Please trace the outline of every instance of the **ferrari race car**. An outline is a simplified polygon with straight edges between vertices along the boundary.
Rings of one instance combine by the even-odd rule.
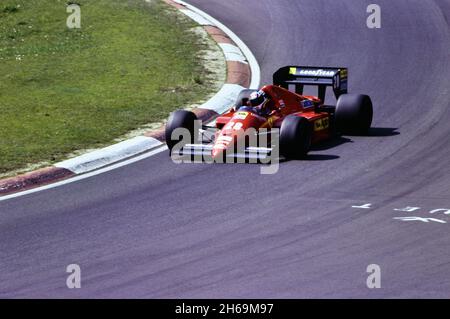
[[[273,85],[264,86],[260,91],[271,103],[270,113],[262,114],[249,104],[249,99],[254,90],[244,89],[239,95],[235,104],[225,113],[219,116],[213,126],[199,125],[195,113],[183,110],[179,110],[172,113],[166,126],[165,136],[169,150],[179,156],[203,156],[214,159],[233,158],[263,158],[269,156],[275,147],[281,156],[287,158],[301,158],[306,156],[312,145],[342,134],[353,134],[362,135],[368,132],[372,122],[373,112],[370,96],[358,94],[347,94],[347,68],[288,66],[278,70],[273,76]],[[326,87],[332,87],[337,101],[335,106],[325,104]],[[318,96],[303,95],[305,85],[318,87]],[[272,132],[279,134],[274,139]],[[244,147],[237,147],[238,143]]]

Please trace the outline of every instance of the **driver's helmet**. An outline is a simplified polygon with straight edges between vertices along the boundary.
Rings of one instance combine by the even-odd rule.
[[[256,92],[252,92],[249,98],[249,102],[250,106],[254,107],[258,107],[263,105],[267,100],[267,96],[265,92],[261,90],[260,90]]]

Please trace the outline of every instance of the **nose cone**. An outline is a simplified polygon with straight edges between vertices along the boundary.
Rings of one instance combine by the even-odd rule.
[[[233,137],[224,135],[220,135],[217,140],[214,146],[212,151],[212,155],[213,159],[220,158],[225,154],[230,145],[233,145],[232,140],[233,142]]]
[[[212,158],[214,159],[218,159],[221,158],[224,153],[224,150],[222,149],[217,148],[213,148],[212,154]]]

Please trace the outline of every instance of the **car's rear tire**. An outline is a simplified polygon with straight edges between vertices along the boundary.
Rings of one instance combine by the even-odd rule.
[[[368,95],[354,94],[343,94],[338,98],[336,106],[335,117],[337,131],[344,134],[367,134],[367,133],[371,126],[373,115],[373,107],[371,99]]]
[[[238,96],[234,105],[236,110],[242,106],[248,105],[247,104],[247,103],[250,97],[251,93],[256,92],[257,92],[257,90],[247,89],[243,89]]]
[[[306,156],[311,146],[312,132],[312,126],[309,121],[305,118],[293,115],[290,115],[286,117],[282,123],[280,131],[280,154],[287,158],[293,159],[297,158],[301,158]]]
[[[189,130],[191,139],[189,143],[194,143],[194,123],[197,119],[197,116],[192,112],[184,110],[179,110],[172,112],[166,125],[165,134],[166,142],[170,151],[180,141],[178,138],[172,139],[172,133],[178,128],[184,128]]]

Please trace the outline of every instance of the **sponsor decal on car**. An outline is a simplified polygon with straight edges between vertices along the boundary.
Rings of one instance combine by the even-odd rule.
[[[238,112],[234,117],[235,119],[239,119],[242,120],[246,119],[249,113],[247,112]]]
[[[303,107],[305,108],[314,106],[314,103],[310,100],[305,100],[301,101],[302,108]]]
[[[314,123],[314,131],[319,131],[327,129],[329,126],[329,118],[325,118],[317,120]]]
[[[318,76],[329,77],[333,77],[336,73],[336,71],[332,71],[320,69],[313,70],[309,69],[301,69],[299,73],[300,76]]]

